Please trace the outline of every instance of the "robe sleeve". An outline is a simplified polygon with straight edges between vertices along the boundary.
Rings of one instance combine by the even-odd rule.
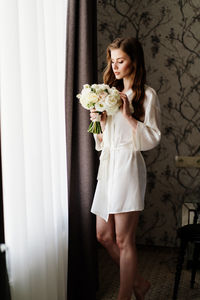
[[[103,142],[104,141],[100,142],[97,136],[97,134],[93,134],[95,142],[95,148],[97,151],[101,151],[103,148]]]
[[[133,136],[134,146],[135,144],[136,151],[146,151],[152,149],[158,145],[160,141],[161,137],[161,128],[160,107],[158,98],[156,93],[152,88],[148,88],[146,92],[146,97],[145,101],[144,106],[145,113],[144,122],[138,121],[136,130]]]

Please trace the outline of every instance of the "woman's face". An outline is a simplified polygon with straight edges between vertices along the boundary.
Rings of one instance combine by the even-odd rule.
[[[116,79],[121,79],[126,78],[128,79],[133,73],[134,68],[133,67],[133,63],[128,55],[120,49],[112,49],[111,52],[111,58],[112,68],[115,75]]]

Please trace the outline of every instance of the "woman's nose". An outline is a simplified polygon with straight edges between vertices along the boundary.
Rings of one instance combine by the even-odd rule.
[[[116,63],[114,63],[113,66],[114,69],[117,69],[118,68]]]

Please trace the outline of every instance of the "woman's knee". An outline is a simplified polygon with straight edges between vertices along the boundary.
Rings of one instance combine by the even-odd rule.
[[[114,239],[112,235],[113,234],[111,234],[107,232],[102,232],[98,231],[100,232],[97,231],[97,238],[98,242],[100,242],[103,246],[108,247],[108,246],[113,244],[114,243]]]
[[[119,249],[122,250],[128,248],[136,247],[135,246],[135,240],[134,236],[130,237],[129,237],[122,235],[117,235],[116,238],[116,243]]]
[[[105,222],[102,218],[98,217],[97,218],[96,233],[97,231],[97,239],[103,246],[108,247],[109,245],[113,245],[113,244],[115,241],[115,236],[114,221],[114,217],[111,215],[110,214],[108,222]]]
[[[118,247],[120,250],[124,249],[127,243],[125,237],[121,236],[118,236],[117,234],[116,239],[116,243]]]

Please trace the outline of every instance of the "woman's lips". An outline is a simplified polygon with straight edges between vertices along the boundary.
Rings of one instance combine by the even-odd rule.
[[[115,75],[119,75],[120,73],[119,72],[115,72]]]

